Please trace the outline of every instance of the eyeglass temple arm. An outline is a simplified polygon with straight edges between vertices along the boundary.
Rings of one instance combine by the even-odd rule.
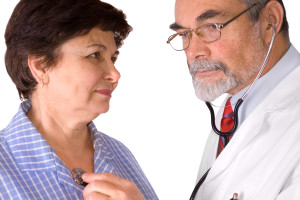
[[[178,34],[176,34],[172,35],[171,35],[166,42],[168,45],[172,39],[173,40],[177,35]]]
[[[242,15],[246,12],[253,8],[253,7],[257,5],[257,3],[255,3],[247,9],[242,12],[238,15],[234,17],[220,26],[220,28],[222,28],[229,24],[230,23]]]

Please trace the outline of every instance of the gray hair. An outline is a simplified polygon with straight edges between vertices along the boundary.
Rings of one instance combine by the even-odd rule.
[[[249,13],[250,13],[250,18],[252,22],[254,22],[258,20],[259,16],[261,11],[270,0],[239,0],[243,3],[249,7],[253,5],[255,2],[257,5],[255,7],[251,9]],[[282,0],[277,0],[282,6],[284,11],[283,22],[282,26],[280,31],[282,31],[286,34],[288,34],[288,30],[289,28],[286,16],[286,11],[283,3]]]

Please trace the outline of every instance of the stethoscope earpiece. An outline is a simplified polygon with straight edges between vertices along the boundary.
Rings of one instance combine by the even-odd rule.
[[[274,31],[275,29],[276,31],[276,27],[274,23],[269,23],[268,26],[269,24],[268,29],[269,31],[269,27],[272,27]]]

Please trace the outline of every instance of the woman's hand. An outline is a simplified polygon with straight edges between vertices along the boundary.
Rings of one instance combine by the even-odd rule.
[[[83,196],[85,200],[145,200],[142,194],[134,183],[109,173],[85,173],[82,177],[84,181],[88,183],[88,184],[83,191]]]

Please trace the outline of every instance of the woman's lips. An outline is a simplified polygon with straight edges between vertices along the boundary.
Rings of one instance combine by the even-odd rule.
[[[111,95],[113,91],[114,90],[106,89],[100,89],[102,90],[97,90],[94,92],[98,92],[96,93],[104,95],[108,97],[109,97],[113,96]]]

